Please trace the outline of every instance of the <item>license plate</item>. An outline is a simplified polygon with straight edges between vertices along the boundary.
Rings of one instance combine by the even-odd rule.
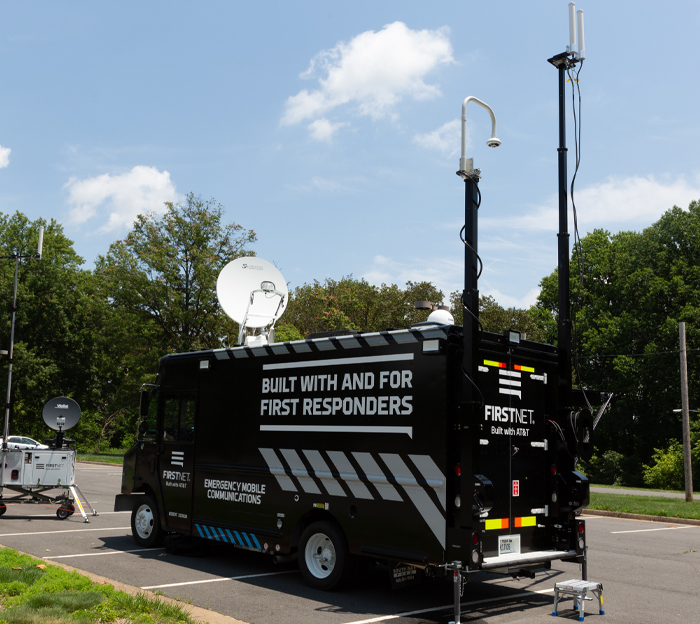
[[[499,555],[514,554],[520,554],[520,535],[507,535],[505,536],[499,536]]]

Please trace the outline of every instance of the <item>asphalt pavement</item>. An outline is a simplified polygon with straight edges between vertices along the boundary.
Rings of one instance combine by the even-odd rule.
[[[400,624],[443,624],[454,619],[452,607],[453,585],[449,578],[427,579],[421,586],[391,590],[386,567],[368,567],[354,586],[340,592],[319,592],[304,585],[295,563],[274,565],[269,557],[210,542],[199,543],[187,556],[173,554],[162,548],[140,549],[131,538],[130,513],[113,513],[113,501],[121,482],[121,467],[78,464],[76,480],[88,500],[99,512],[85,524],[78,513],[63,522],[56,517],[54,509],[32,505],[10,506],[0,521],[0,544],[137,587],[155,591],[254,624],[365,624],[388,621]],[[700,611],[700,527],[592,516],[585,519],[589,551],[589,579],[603,583],[606,624],[628,623],[697,622]],[[515,623],[551,622],[554,583],[580,577],[579,565],[557,562],[548,573],[538,574],[535,580],[483,574],[466,586],[461,605],[461,622]],[[560,620],[578,621],[570,599],[559,606]],[[586,622],[599,617],[595,603],[586,604]]]

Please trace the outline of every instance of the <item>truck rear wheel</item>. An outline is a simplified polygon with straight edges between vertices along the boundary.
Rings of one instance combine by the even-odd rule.
[[[132,534],[135,541],[139,546],[148,547],[157,545],[164,540],[164,532],[161,526],[158,509],[157,505],[151,496],[147,495],[142,497],[133,507],[131,519]]]
[[[326,590],[337,588],[349,581],[352,574],[351,558],[346,541],[341,531],[328,522],[320,521],[310,525],[303,531],[300,541],[298,559],[302,576],[307,584],[315,589]]]

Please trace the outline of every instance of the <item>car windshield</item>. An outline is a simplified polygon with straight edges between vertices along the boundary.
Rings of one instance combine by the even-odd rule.
[[[33,445],[37,445],[39,443],[35,440],[30,438],[25,437],[24,436],[23,441],[25,444]]]

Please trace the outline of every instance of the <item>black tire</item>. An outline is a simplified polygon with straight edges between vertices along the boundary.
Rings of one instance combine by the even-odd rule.
[[[75,510],[75,506],[69,502],[63,504],[56,512],[57,516],[60,520],[64,520],[73,515]]]
[[[140,546],[145,547],[150,547],[158,545],[163,542],[165,535],[161,525],[157,504],[149,494],[139,498],[132,509],[131,522],[132,534],[135,542]]]
[[[298,559],[300,570],[304,581],[313,588],[325,591],[340,588],[351,580],[354,569],[353,561],[350,555],[345,537],[341,531],[329,522],[321,521],[310,524],[302,533],[299,546]]]
[[[4,503],[0,503],[0,516],[2,516],[7,511],[7,507]]]

